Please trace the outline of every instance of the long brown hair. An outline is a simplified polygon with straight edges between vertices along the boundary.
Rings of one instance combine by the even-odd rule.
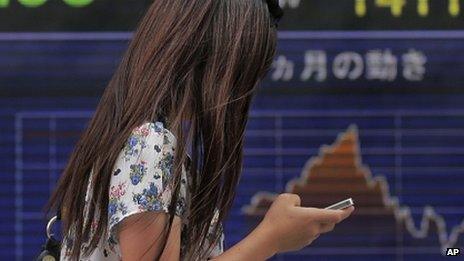
[[[182,165],[188,161],[186,153],[190,153],[191,202],[189,209],[186,243],[188,260],[206,257],[204,248],[209,227],[215,210],[219,209],[219,221],[223,221],[231,207],[241,172],[244,135],[250,104],[258,82],[262,79],[272,63],[276,46],[276,30],[266,0],[155,0],[141,21],[117,70],[105,90],[95,113],[76,145],[71,155],[57,186],[46,207],[47,213],[62,206],[62,231],[66,236],[72,224],[76,225],[72,258],[77,258],[81,253],[80,246],[88,239],[89,248],[86,254],[95,249],[102,235],[106,232],[109,184],[115,161],[133,129],[146,121],[153,121],[163,116],[167,121],[167,127],[177,138],[173,171],[175,188],[169,213],[174,213]],[[90,232],[90,222],[84,222],[85,194],[91,169],[93,174],[91,194],[92,201],[99,204],[89,204],[89,216],[100,215],[94,236]],[[217,241],[221,233],[218,221],[213,234]],[[168,228],[173,222],[171,216]],[[187,129],[183,123],[189,122]]]

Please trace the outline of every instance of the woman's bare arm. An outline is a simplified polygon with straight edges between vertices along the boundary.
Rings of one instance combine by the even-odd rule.
[[[166,233],[165,228],[169,217],[167,214],[159,212],[145,212],[130,216],[123,220],[118,228],[120,248],[122,259],[123,261],[142,260],[152,261],[155,257],[159,256]],[[167,240],[166,247],[162,253],[160,260],[165,261],[177,261],[180,257],[180,244],[181,222],[179,217],[175,215],[169,236]]]
[[[276,254],[277,250],[276,244],[270,237],[266,237],[266,228],[260,225],[254,230],[246,237],[234,246],[212,260],[222,261],[247,260],[265,260],[271,257]]]
[[[330,232],[336,224],[348,217],[354,211],[353,207],[342,210],[330,210],[300,207],[300,199],[297,195],[285,193],[277,197],[261,223],[248,236],[228,250],[213,259],[219,261],[252,260],[265,260],[278,253],[298,250],[312,243],[320,234]],[[152,260],[161,252],[161,240],[156,240],[161,236],[167,221],[168,214],[149,212],[131,216],[123,221],[119,231],[120,247],[123,261],[140,260]],[[172,229],[168,238],[167,247],[163,252],[160,260],[178,261],[180,256],[180,218],[175,217]]]
[[[119,236],[120,248],[123,261],[142,260],[152,261],[157,256],[161,250],[161,240],[156,240],[161,236],[165,236],[159,231],[163,231],[167,221],[168,215],[163,213],[146,212],[130,216],[122,221],[118,228]],[[275,254],[273,243],[267,238],[263,236],[265,231],[261,231],[262,227],[258,227],[244,239],[233,247],[221,255],[217,260],[249,260],[251,256],[255,260],[263,260],[268,258]],[[176,215],[168,240],[166,248],[163,252],[160,260],[165,261],[175,261],[179,260],[180,250],[180,230],[179,226],[180,220]]]

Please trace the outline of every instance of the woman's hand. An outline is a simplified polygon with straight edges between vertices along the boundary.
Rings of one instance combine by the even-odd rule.
[[[258,260],[264,260],[269,258],[278,253],[298,250],[310,244],[321,234],[333,230],[335,225],[345,219],[353,212],[354,208],[352,207],[342,210],[329,210],[314,208],[301,207],[299,195],[286,193],[277,196],[261,223],[244,239],[222,254],[214,258],[214,260],[223,261]]]
[[[286,193],[278,195],[257,229],[262,236],[268,238],[267,242],[271,243],[274,254],[283,252],[299,250],[313,242],[319,235],[333,230],[335,225],[349,216],[354,211],[354,206],[343,210],[329,210],[314,208],[300,207],[300,197],[295,194]]]

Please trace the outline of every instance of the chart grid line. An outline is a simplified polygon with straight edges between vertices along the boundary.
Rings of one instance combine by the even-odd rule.
[[[50,183],[57,179],[56,173],[64,165],[57,159],[59,136],[59,127],[62,121],[77,119],[90,119],[92,113],[88,111],[74,111],[57,113],[53,111],[31,112],[24,111],[15,114],[15,173],[16,191],[15,232],[15,254],[17,261],[22,259],[24,248],[23,238],[27,232],[23,230],[23,222],[37,220],[42,217],[41,213],[32,211],[24,211],[22,204],[23,196],[23,170],[47,170]],[[285,121],[290,120],[303,123],[326,117],[328,121],[333,117],[358,120],[363,111],[336,112],[312,111],[297,111],[294,115],[287,111],[275,111],[253,111],[250,116],[250,121],[257,120],[269,120],[273,126],[273,131],[268,130],[268,134],[273,134],[274,146],[267,148],[248,148],[245,143],[245,157],[251,157],[263,155],[271,155],[275,157],[270,167],[260,167],[244,166],[243,170],[246,177],[262,177],[263,173],[273,171],[275,179],[274,187],[275,191],[282,190],[289,173],[299,173],[302,169],[286,164],[286,157],[293,155],[314,155],[317,148],[306,149],[285,148],[285,139],[292,137],[321,137],[330,140],[334,135],[326,130],[336,131],[340,128],[324,128],[318,129],[303,127],[303,129],[286,129]],[[393,165],[385,166],[376,166],[377,169],[391,173],[375,173],[382,175],[393,175],[394,179],[393,185],[395,192],[394,196],[399,197],[401,202],[403,195],[403,177],[405,171],[420,171],[422,175],[427,175],[439,170],[459,174],[464,172],[464,167],[457,166],[445,167],[404,166],[403,155],[421,155],[421,149],[413,149],[403,146],[403,136],[417,133],[405,130],[404,120],[417,116],[414,111],[394,110],[388,114],[382,110],[379,114],[383,117],[389,116],[393,125],[387,128],[375,129],[360,129],[361,135],[382,135],[391,136],[394,141],[391,148],[374,147],[362,148],[362,156],[369,156],[389,154],[394,155]],[[47,128],[48,134],[48,159],[45,163],[35,162],[24,162],[23,156],[24,150],[23,137],[28,130],[24,129],[25,120],[48,120]],[[409,248],[404,246],[403,232],[398,230],[396,238],[396,248],[368,248],[363,250],[366,255],[372,252],[393,254],[398,261],[405,259],[405,255],[426,253],[431,250],[423,251],[418,248]],[[430,150],[430,155],[438,155],[442,153],[462,153],[462,150],[449,148],[437,149],[430,147],[424,150]],[[460,209],[455,207],[451,208],[437,206],[434,210],[444,213],[458,215],[464,213],[464,208]],[[443,134],[458,133],[464,129],[458,127],[448,128],[439,125],[439,129]],[[418,115],[422,117],[435,117],[443,115],[440,110],[431,110],[426,112],[422,111]],[[340,248],[330,248],[330,255],[351,255]],[[246,131],[249,138],[258,137],[259,126]],[[315,252],[311,253],[304,251],[293,254],[297,256],[316,255],[324,252],[318,248]],[[436,133],[435,125],[419,131],[425,135]],[[424,212],[423,208],[411,206],[411,213],[420,214]],[[376,113],[366,113],[369,119],[376,120]],[[464,118],[464,110],[461,114],[455,112],[447,114]],[[53,188],[54,184],[48,184],[49,192]],[[276,260],[284,260],[284,257],[279,255]],[[305,136],[305,131],[314,134]],[[244,192],[241,197],[249,194]],[[323,132],[317,136],[316,132]],[[250,131],[255,133],[250,135]]]

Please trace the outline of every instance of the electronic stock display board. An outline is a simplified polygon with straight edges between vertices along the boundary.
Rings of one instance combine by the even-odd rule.
[[[225,227],[227,247],[244,237],[271,199],[265,195],[286,192],[301,193],[304,203],[321,207],[349,195],[356,199],[358,213],[332,233],[321,237],[313,245],[298,252],[279,255],[275,260],[448,260],[445,253],[446,248],[463,247],[464,193],[464,11],[464,0],[280,0],[286,14],[279,27],[279,44],[275,60],[254,101],[246,136],[243,173],[233,208]],[[113,73],[137,23],[152,1],[141,0],[0,0],[0,127],[1,207],[14,210],[0,215],[0,256],[10,260],[31,260],[44,240],[44,225],[40,211],[62,170],[73,145],[92,114],[103,90]],[[348,171],[333,171],[344,168]]]

